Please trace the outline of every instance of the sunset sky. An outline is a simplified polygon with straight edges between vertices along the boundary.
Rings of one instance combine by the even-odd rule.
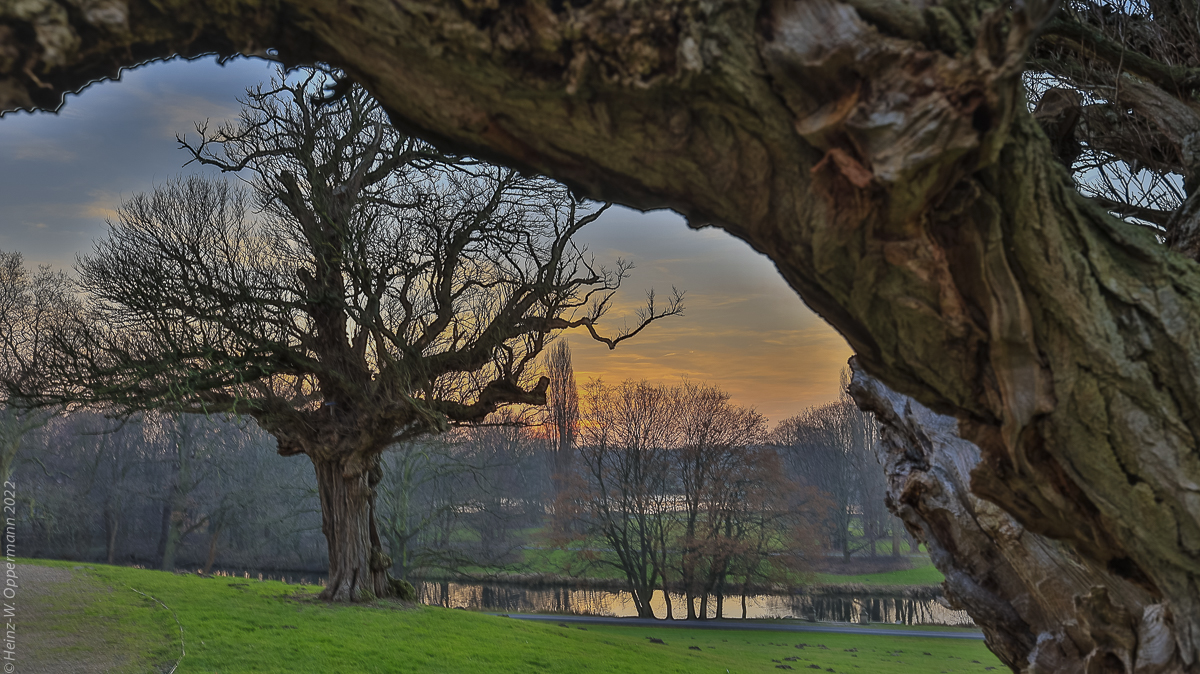
[[[658,322],[614,351],[580,333],[570,338],[578,381],[600,376],[613,383],[630,377],[674,384],[682,376],[715,384],[730,392],[737,403],[756,408],[774,422],[837,397],[838,373],[852,353],[842,338],[806,307],[781,279],[769,260],[720,230],[689,230],[681,217],[666,211],[644,213],[616,207],[580,235],[601,262],[623,257],[636,265],[615,310],[607,319],[609,331],[620,327],[622,312],[629,313],[644,301],[644,291],[653,287],[665,299],[673,285],[686,292],[686,315]],[[272,64],[242,59],[220,67],[211,59],[154,64],[126,72],[122,81],[94,85],[78,96],[69,97],[61,114],[8,114],[0,122],[0,250],[24,252],[27,262],[70,269],[77,253],[87,252],[116,204],[173,176],[203,169],[182,166],[186,158],[176,147],[175,134],[192,131],[194,121],[225,119],[237,115],[237,98],[247,87],[271,77]]]

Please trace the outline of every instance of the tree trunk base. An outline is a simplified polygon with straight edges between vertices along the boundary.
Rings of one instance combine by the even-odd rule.
[[[392,561],[383,551],[375,522],[375,488],[381,476],[376,458],[362,473],[346,475],[341,461],[319,461],[313,458],[322,508],[322,526],[327,542],[329,557],[329,577],[327,586],[319,595],[320,599],[333,602],[364,602],[393,597],[411,601],[417,599],[413,587],[405,581],[391,578],[388,572]]]

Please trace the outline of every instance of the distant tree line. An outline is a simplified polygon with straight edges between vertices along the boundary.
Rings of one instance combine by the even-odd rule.
[[[715,387],[691,382],[665,386],[630,381],[615,385],[593,380],[578,394],[550,394],[569,401],[555,408],[493,416],[489,424],[395,445],[383,454],[377,498],[381,538],[396,577],[408,578],[521,571],[524,548],[557,546],[576,552],[583,563],[570,570],[585,576],[601,564],[617,568],[627,578],[639,612],[650,616],[653,593],[667,589],[685,594],[685,606],[666,609],[698,618],[726,612],[725,598],[746,594],[754,584],[802,582],[818,558],[875,555],[880,544],[899,555],[904,546],[897,520],[886,515],[874,452],[874,422],[845,399],[805,411],[767,432],[765,419]],[[323,571],[327,562],[315,478],[303,463],[278,461],[274,438],[236,416],[146,413],[118,421],[92,409],[52,413],[23,433],[14,469],[20,486],[19,531],[24,555],[210,571],[220,568]],[[554,381],[573,384],[569,350],[560,342],[545,360]]]
[[[815,490],[803,489],[784,476],[777,451],[765,446],[766,420],[755,412],[732,404],[727,394],[715,388],[688,382],[673,387],[630,381],[613,386],[594,380],[584,390],[578,469],[573,473],[573,489],[561,494],[555,512],[559,527],[587,550],[598,548],[612,553],[591,558],[617,568],[626,576],[639,617],[655,617],[650,602],[656,591],[663,591],[668,618],[674,616],[668,590],[679,586],[685,593],[687,618],[706,617],[710,597],[715,598],[717,616],[722,615],[725,594],[744,589],[755,579],[786,580],[788,571],[802,571],[806,554],[816,541],[806,525],[821,497]]]
[[[90,410],[57,415],[24,435],[15,478],[20,496],[18,536],[22,556],[60,558],[210,572],[215,568],[324,572],[327,561],[316,481],[307,464],[278,460],[274,439],[253,425],[231,417],[147,413],[121,422]],[[395,446],[385,454],[378,497],[381,528],[396,577],[452,573],[519,562],[517,529],[538,525],[550,487],[550,472],[539,441],[518,428],[495,426]]]
[[[878,428],[872,414],[859,410],[848,394],[849,371],[843,369],[837,401],[808,409],[779,423],[770,435],[770,443],[778,449],[788,475],[797,482],[820,490],[830,501],[824,513],[822,522],[829,548],[848,559],[857,553],[875,557],[882,542],[889,542],[890,555],[900,556],[903,545],[910,543],[900,521],[888,512],[885,502],[887,484],[878,453]]]

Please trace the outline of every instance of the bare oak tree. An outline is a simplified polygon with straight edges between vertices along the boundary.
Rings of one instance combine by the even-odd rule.
[[[201,125],[199,142],[179,141],[195,161],[246,176],[257,213],[249,217],[250,196],[226,182],[196,177],[174,181],[124,202],[105,237],[79,263],[80,284],[94,316],[55,338],[57,380],[32,393],[38,402],[105,402],[127,410],[159,408],[181,412],[246,414],[276,438],[281,456],[306,455],[315,467],[331,568],[324,599],[354,601],[409,592],[408,586],[391,580],[375,518],[375,488],[381,477],[380,453],[397,442],[481,420],[506,404],[544,404],[548,379],[532,380],[536,358],[554,331],[581,326],[612,347],[653,321],[681,310],[678,294],[665,307],[647,306],[633,330],[609,338],[595,328],[629,266],[599,267],[570,238],[605,210],[582,202],[547,179],[440,153],[391,126],[379,105],[357,86],[332,101],[316,101],[328,77],[311,70],[247,92],[240,121],[210,132]]]

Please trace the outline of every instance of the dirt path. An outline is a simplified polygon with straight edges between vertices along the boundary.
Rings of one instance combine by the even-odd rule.
[[[15,606],[16,631],[15,670],[0,667],[5,674],[98,674],[131,669],[134,659],[127,653],[123,653],[108,640],[103,626],[78,620],[78,616],[90,606],[113,592],[82,573],[66,569],[31,565],[19,565],[17,571],[19,588],[17,596],[6,603]]]

